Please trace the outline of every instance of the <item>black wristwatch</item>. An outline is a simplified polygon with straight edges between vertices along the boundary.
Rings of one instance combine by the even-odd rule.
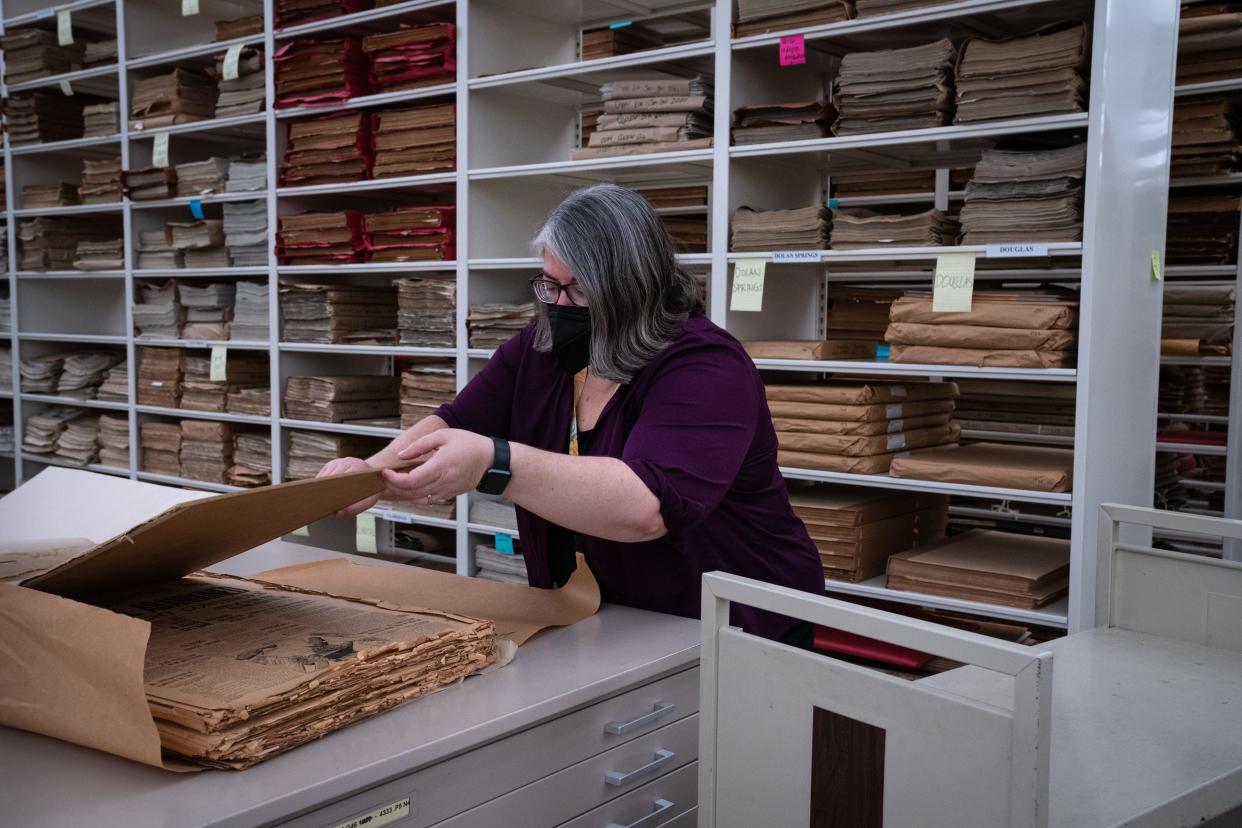
[[[494,455],[491,465],[477,486],[477,491],[487,494],[496,495],[502,494],[511,479],[510,462],[510,447],[508,441],[493,437]]]

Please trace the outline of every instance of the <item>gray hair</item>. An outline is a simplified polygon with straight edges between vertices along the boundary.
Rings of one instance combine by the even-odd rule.
[[[550,253],[564,262],[580,285],[590,307],[592,324],[591,372],[624,384],[672,341],[690,314],[704,310],[695,280],[677,265],[675,247],[659,215],[644,197],[630,189],[612,184],[598,184],[574,192],[553,210],[533,242],[538,254]],[[551,335],[543,303],[539,303],[535,349],[545,352],[551,350]]]

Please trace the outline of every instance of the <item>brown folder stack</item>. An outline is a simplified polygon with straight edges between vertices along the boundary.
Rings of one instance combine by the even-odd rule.
[[[1074,454],[1073,449],[980,442],[966,445],[922,449],[897,458],[892,463],[890,474],[894,477],[1046,492],[1069,492],[1072,486]]]
[[[593,131],[583,139],[587,145],[572,152],[571,159],[576,160],[708,148],[712,142],[712,84],[701,76],[688,79],[649,80],[625,80],[608,83],[601,87],[603,113],[596,119]]]
[[[658,32],[640,22],[632,22],[618,28],[609,27],[583,30],[581,38],[581,57],[583,61],[632,53],[661,47],[665,45],[664,37]]]
[[[370,261],[392,263],[427,261],[450,261],[455,259],[455,207],[451,206],[423,206],[398,208],[387,212],[365,214],[363,218],[363,237]]]
[[[1202,366],[1181,366],[1161,365],[1159,374],[1158,397],[1158,411],[1168,413],[1177,413],[1198,414],[1203,413],[1206,396],[1205,374]]]
[[[1180,11],[1176,77],[1177,84],[1201,83],[1231,79],[1242,76],[1242,5],[1235,2],[1218,2],[1187,5]]]
[[[136,349],[139,367],[136,386],[140,405],[174,408],[180,407],[185,356],[186,352],[179,348],[166,348],[141,346]]]
[[[840,22],[852,18],[854,0],[738,0],[734,34],[739,37]]]
[[[329,19],[371,8],[373,4],[370,0],[276,0],[276,22],[277,28],[289,27],[319,20]]]
[[[1182,482],[1182,475],[1195,476],[1195,458],[1187,455],[1177,455],[1165,452],[1157,452],[1155,459],[1153,490],[1153,506],[1160,509],[1177,510],[1185,507],[1189,492]]]
[[[115,63],[118,56],[118,44],[116,38],[84,42],[84,63],[89,67]]]
[[[181,478],[221,484],[227,483],[229,470],[233,464],[233,436],[231,423],[185,419],[180,422],[181,434],[179,461]]]
[[[22,187],[20,205],[22,209],[28,209],[75,205],[80,203],[78,189],[76,185],[64,182],[60,182],[52,184],[28,185]]]
[[[778,438],[778,462],[783,466],[824,471],[883,474],[898,455],[916,448],[956,443],[959,429],[952,421],[957,387],[952,383],[881,384],[822,383],[799,385],[767,385],[767,400]]]
[[[211,119],[215,116],[215,108],[219,90],[215,81],[202,71],[178,67],[170,73],[153,77],[135,79],[133,87],[133,96],[130,103],[130,130],[141,130]]]
[[[112,241],[121,235],[121,226],[117,217],[109,216],[87,217],[41,217],[19,222],[19,243],[20,269],[24,271],[72,271],[78,244],[83,241],[95,242]]]
[[[1239,170],[1242,165],[1242,107],[1227,98],[1192,98],[1179,101],[1174,109],[1171,174],[1174,178],[1227,175]]]
[[[139,230],[136,263],[136,269],[167,269],[180,268],[182,264],[180,254],[168,241],[164,229],[155,230]]]
[[[104,379],[98,390],[96,398],[103,401],[129,402],[128,379],[128,362],[124,361],[105,372]]]
[[[990,243],[1080,241],[1082,236],[1083,182],[1085,173],[1086,143],[1081,143],[1060,149],[1031,151],[989,150],[984,152],[965,191],[965,202],[960,215],[962,234],[961,243],[966,245]]]
[[[368,61],[358,37],[346,37],[321,40],[299,39],[287,41],[277,48],[274,54],[276,93],[275,108],[286,108],[300,106],[322,106],[339,104],[353,97],[367,94],[370,90]]]
[[[230,160],[229,171],[226,186],[226,192],[232,193],[241,192],[255,192],[265,190],[267,186],[265,154],[261,153],[246,153],[239,157]]]
[[[230,264],[224,243],[223,222],[217,219],[209,219],[201,221],[177,222],[166,222],[165,227],[166,240],[172,248],[181,254],[186,268],[215,268],[228,267]]]
[[[371,171],[371,115],[363,112],[346,112],[313,118],[296,120],[290,124],[284,164],[281,174],[281,185],[288,187],[352,182],[369,178]]]
[[[883,342],[892,303],[903,295],[902,289],[860,287],[834,284],[829,291],[830,302],[827,317],[827,340],[859,341],[869,343],[874,356],[874,346]]]
[[[382,439],[291,429],[289,433],[289,452],[285,475],[288,480],[314,478],[327,462],[342,457],[368,457],[382,448],[387,441]]]
[[[10,86],[41,78],[81,70],[84,63],[84,46],[80,42],[63,46],[59,45],[56,32],[50,30],[31,28],[16,28],[0,37],[0,47],[4,54],[5,84]]]
[[[957,401],[955,420],[962,429],[991,432],[1070,437],[1074,435],[1076,388],[1071,384],[998,380],[957,379],[960,395]]]
[[[176,186],[176,196],[181,197],[198,196],[224,192],[228,171],[229,159],[213,157],[202,161],[179,164],[175,166]]]
[[[980,38],[969,40],[963,45],[956,76],[956,107],[955,124],[1081,112],[1086,110],[1087,82],[1081,75],[1087,64],[1089,49],[1089,31],[1083,22],[1052,25],[1032,34],[993,41]]]
[[[637,192],[645,198],[655,209],[671,208],[702,207],[706,213],[708,205],[708,187],[704,185],[694,185],[690,186],[656,187],[637,188]]]
[[[312,212],[280,216],[277,243],[277,252],[283,264],[297,265],[320,264],[346,264],[364,261],[363,217],[359,211],[345,210],[337,212]]]
[[[375,112],[373,137],[374,155],[373,177],[378,178],[400,177],[454,170],[456,165],[456,107],[450,103]]]
[[[122,174],[120,157],[115,158],[95,160],[84,159],[82,181],[78,191],[82,202],[86,204],[112,203],[122,201]]]
[[[110,351],[83,351],[68,354],[64,356],[63,368],[56,382],[55,392],[57,396],[79,399],[95,399],[107,371],[125,358],[122,353]]]
[[[434,412],[439,406],[450,403],[456,398],[455,366],[451,360],[435,360],[407,365],[401,373],[400,396],[401,428],[408,428]]]
[[[863,341],[791,340],[747,340],[742,343],[748,355],[754,359],[832,360],[859,359],[870,359],[875,357],[876,353],[875,343]]]
[[[233,79],[224,79],[224,65],[225,55],[217,56],[213,75],[219,82],[219,97],[216,104],[215,118],[222,118],[260,113],[264,109],[266,89],[265,84],[264,56],[261,48],[247,47],[242,50],[238,61],[237,77]]]
[[[211,378],[211,359],[207,354],[190,352],[185,355],[181,402],[179,407],[190,410],[224,412],[228,410],[227,402],[230,393],[246,388],[269,389],[269,362],[267,356],[259,352],[244,352],[230,350],[227,355],[225,380],[214,382]]]
[[[129,445],[130,441],[128,417],[121,415],[101,414],[99,421],[98,441],[100,450],[98,462],[105,466],[126,469],[130,468]]]
[[[83,137],[102,137],[116,134],[120,129],[120,112],[119,103],[114,102],[83,106],[83,120],[84,126]]]
[[[175,168],[164,168],[148,167],[143,169],[123,171],[124,190],[130,199],[136,201],[171,198],[176,195],[177,180]]]
[[[879,212],[863,208],[846,208],[834,210],[830,243],[831,248],[841,250],[883,247],[912,247],[953,245],[960,229],[956,220],[937,209],[911,214],[895,212]]]
[[[24,422],[22,445],[22,454],[50,457],[55,454],[57,442],[69,422],[85,414],[85,410],[60,406],[50,406],[38,414],[27,417]]]
[[[1068,540],[973,529],[927,548],[915,549],[895,555],[888,562],[887,588],[1024,609],[1034,609],[1044,606],[1068,592],[1070,545]]]
[[[24,393],[55,394],[59,379],[64,369],[64,363],[68,354],[62,353],[21,359],[19,364],[20,384],[20,390]]]
[[[400,344],[421,347],[454,347],[456,340],[456,283],[454,274],[429,274],[424,276],[415,276],[395,280],[398,292],[398,335]]]
[[[181,471],[180,464],[181,432],[180,422],[147,421],[139,423],[140,441],[140,467],[142,471],[179,477]]]
[[[54,455],[57,460],[75,466],[84,467],[97,461],[99,453],[99,415],[84,415],[68,421],[58,436]]]
[[[103,241],[80,241],[76,247],[73,264],[74,268],[81,271],[123,270],[124,266],[124,240],[120,238]]]
[[[1076,359],[1077,302],[1052,293],[1014,291],[976,291],[970,312],[937,312],[933,310],[933,297],[927,292],[912,291],[892,304],[885,340],[891,344],[890,358],[893,362],[941,365],[970,365],[980,367],[1054,368],[1074,367]]]
[[[525,585],[529,583],[525,561],[521,549],[520,540],[514,539],[514,553],[502,553],[489,544],[479,544],[475,546],[475,561],[477,568],[476,577],[486,580]]]
[[[291,419],[335,423],[397,416],[399,412],[399,378],[390,376],[354,375],[350,376],[293,376],[286,379],[284,398],[285,416]]]
[[[1242,208],[1242,196],[1237,193],[1210,195],[1187,194],[1180,190],[1172,190],[1169,199],[1165,257],[1167,264],[1192,265],[1221,265],[1235,262],[1238,248],[1239,212]]]
[[[939,127],[946,124],[953,107],[952,90],[953,65],[957,52],[950,40],[941,40],[912,48],[851,53],[844,56],[834,85],[834,103],[839,115],[832,131],[837,135],[846,135]]]
[[[536,312],[534,303],[509,304],[503,303],[494,303],[471,306],[466,325],[469,331],[469,347],[491,349],[496,348],[505,343],[534,320]]]
[[[414,89],[454,82],[456,73],[455,44],[456,27],[452,24],[437,22],[423,25],[401,24],[397,31],[367,35],[362,42],[362,48],[370,60],[375,93]]]
[[[265,267],[268,262],[268,236],[267,205],[263,200],[250,202],[229,202],[222,205],[224,241],[230,261],[234,267],[258,266]]]
[[[930,7],[944,4],[950,0],[854,0],[857,18],[870,17]]]
[[[1167,284],[1164,291],[1161,343],[1161,354],[1170,356],[1226,355],[1231,353],[1235,318],[1236,286],[1231,285],[1189,285]]]
[[[827,248],[832,216],[827,207],[815,206],[786,210],[756,210],[744,206],[735,211],[732,222],[731,247],[732,251],[819,250]]]
[[[373,344],[393,344],[396,340],[396,323],[397,319],[396,290],[391,286],[285,284],[280,287],[281,311],[284,341],[295,342]]]
[[[262,13],[229,20],[220,20],[214,21],[215,41],[224,41],[251,35],[263,33],[264,22]]]
[[[271,394],[270,387],[255,387],[232,388],[228,393],[227,400],[227,409],[228,413],[244,414],[268,417],[271,412]]]
[[[74,139],[83,137],[84,131],[83,107],[96,101],[80,95],[66,96],[57,92],[37,92],[22,96],[11,96],[5,100],[4,113],[10,144],[17,146]]]
[[[272,454],[270,433],[239,429],[235,431],[233,439],[233,463],[228,472],[228,483],[235,486],[254,487],[269,485],[271,481]]]
[[[180,337],[187,339],[220,340],[230,339],[230,326],[235,298],[236,284],[231,282],[202,284],[186,281],[178,284],[178,299],[185,312],[185,320]]]
[[[739,108],[733,112],[732,137],[734,145],[756,144],[774,142],[817,139],[829,134],[829,127],[835,118],[835,112],[829,102],[823,100],[791,103],[755,104]]]
[[[937,542],[943,538],[948,519],[948,496],[916,493],[873,491],[846,486],[825,485],[792,490],[789,498],[795,514],[805,525],[820,554],[825,577],[844,581],[859,582],[884,574],[887,559],[893,554]]]
[[[933,193],[935,186],[935,171],[884,170],[875,172],[863,172],[831,175],[831,181],[834,197],[842,199],[849,198],[912,193]]]
[[[702,253],[707,252],[708,235],[708,220],[705,216],[665,216],[662,222],[679,253]]]

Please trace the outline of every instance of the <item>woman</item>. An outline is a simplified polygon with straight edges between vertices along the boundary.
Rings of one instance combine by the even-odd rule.
[[[818,553],[792,509],[776,461],[777,444],[761,377],[738,341],[706,318],[694,280],[677,266],[674,247],[660,219],[643,197],[625,188],[603,183],[574,193],[553,211],[535,241],[545,267],[531,282],[540,308],[537,321],[503,345],[453,402],[412,427],[370,459],[344,458],[327,463],[321,476],[427,458],[422,465],[408,472],[385,471],[389,496],[429,502],[446,500],[475,488],[514,501],[530,584],[542,587],[564,584],[575,565],[575,549],[583,552],[607,602],[695,617],[699,614],[701,573],[720,570],[821,594],[824,581]],[[754,634],[808,646],[811,629],[783,617],[735,604],[733,622]],[[345,510],[351,515],[374,504],[373,498]]]

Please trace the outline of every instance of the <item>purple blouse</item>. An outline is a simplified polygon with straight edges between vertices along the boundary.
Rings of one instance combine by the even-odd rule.
[[[658,498],[667,535],[649,542],[624,543],[583,536],[580,543],[607,602],[698,618],[702,572],[719,570],[822,595],[825,586],[818,553],[801,522],[793,513],[777,462],[777,442],[760,375],[739,342],[702,315],[690,317],[679,336],[612,396],[591,433],[588,455],[618,458],[626,463]],[[572,409],[573,381],[551,355],[533,349],[533,324],[503,345],[453,402],[435,412],[451,426],[555,452],[566,452]],[[553,587],[548,558],[549,521],[518,507],[517,520],[531,586]],[[731,622],[754,634],[777,639],[793,624],[789,618],[734,604]]]

